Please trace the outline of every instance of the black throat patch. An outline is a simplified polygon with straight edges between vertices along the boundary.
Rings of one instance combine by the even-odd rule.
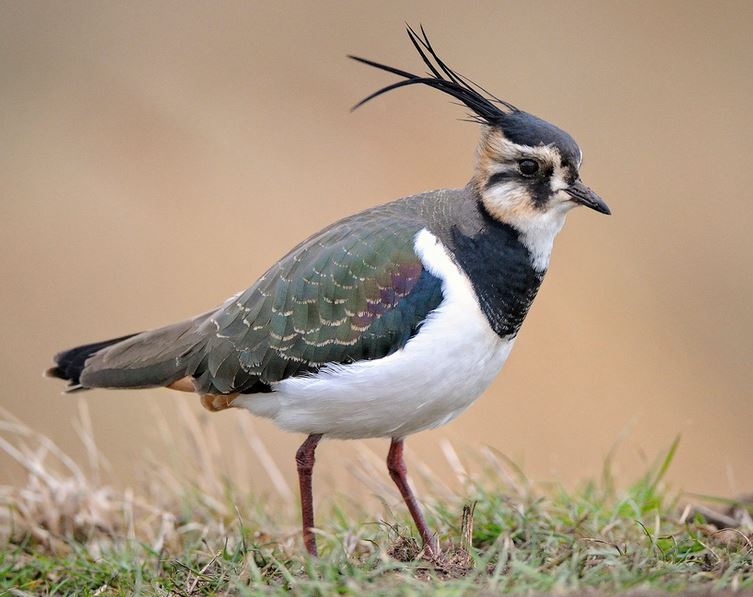
[[[495,333],[501,337],[515,336],[518,332],[543,279],[545,272],[533,268],[529,251],[519,239],[519,233],[512,226],[496,221],[484,212],[483,226],[471,232],[462,229],[458,226],[452,226],[449,231],[450,248],[456,261],[468,277],[478,298],[481,309]]]

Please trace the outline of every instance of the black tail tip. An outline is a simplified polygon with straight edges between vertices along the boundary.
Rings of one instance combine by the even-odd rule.
[[[66,376],[66,371],[60,365],[46,369],[43,373],[43,377],[59,379],[69,382],[63,391],[63,393],[70,393],[88,389],[76,381],[71,380],[70,378]]]
[[[94,343],[87,344],[72,348],[55,355],[54,360],[55,365],[44,372],[45,377],[61,379],[70,382],[64,391],[68,393],[88,389],[80,384],[80,378],[81,375],[89,358],[101,350],[130,338],[137,334],[131,334],[122,337]]]
[[[43,376],[47,378],[56,378],[66,380],[65,374],[63,369],[59,366],[55,366],[47,369],[43,372]]]

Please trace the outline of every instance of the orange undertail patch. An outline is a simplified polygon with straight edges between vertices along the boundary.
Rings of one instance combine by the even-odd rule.
[[[232,403],[238,395],[237,393],[223,395],[205,394],[200,396],[202,406],[211,412],[215,412],[232,407]],[[196,388],[192,378],[189,376],[177,380],[165,387],[178,391],[196,393]]]
[[[167,388],[179,391],[188,392],[197,392],[193,382],[192,378],[187,376],[183,378],[179,379],[172,383],[166,386]]]
[[[216,395],[206,394],[201,396],[201,402],[204,407],[211,412],[215,412],[232,407],[232,403],[238,395],[238,393],[222,395]]]

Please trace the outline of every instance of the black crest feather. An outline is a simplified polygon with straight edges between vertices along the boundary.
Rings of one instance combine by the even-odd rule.
[[[423,26],[420,27],[420,36],[412,27],[406,26],[409,38],[429,70],[424,77],[356,56],[348,56],[352,59],[399,76],[404,79],[380,89],[363,99],[352,108],[354,110],[371,100],[389,91],[411,85],[422,84],[436,89],[453,97],[473,111],[472,120],[491,125],[500,125],[506,114],[519,111],[514,105],[498,98],[449,67],[438,55],[431,44]]]

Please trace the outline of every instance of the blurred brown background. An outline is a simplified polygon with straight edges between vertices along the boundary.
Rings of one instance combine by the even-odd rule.
[[[573,213],[557,242],[550,272],[504,372],[475,406],[449,426],[410,439],[411,456],[450,476],[438,442],[448,437],[461,451],[488,444],[518,460],[533,479],[572,482],[599,474],[606,454],[618,441],[618,471],[625,481],[635,476],[681,432],[684,438],[669,477],[677,488],[728,495],[753,489],[753,309],[753,246],[749,232],[753,210],[753,2],[582,2],[370,3],[13,2],[0,5],[0,261],[3,340],[0,344],[1,405],[78,456],[83,453],[73,427],[78,399],[88,402],[97,440],[120,478],[133,480],[140,453],[160,445],[152,405],[179,427],[175,409],[180,401],[199,413],[198,399],[168,391],[106,392],[60,397],[61,384],[40,377],[54,352],[69,346],[153,327],[203,311],[246,286],[299,240],[341,216],[414,192],[467,182],[478,131],[447,98],[427,89],[400,90],[350,114],[350,105],[393,78],[345,59],[352,52],[412,70],[422,68],[403,31],[404,22],[423,23],[448,62],[498,95],[571,131],[585,149],[584,179],[607,199],[615,214],[610,219],[581,209]],[[221,433],[223,450],[244,456],[256,488],[267,489],[270,483],[238,428],[239,410],[207,416],[207,424]],[[256,419],[254,428],[290,481],[294,451],[300,440]],[[334,441],[321,449],[321,466],[342,480],[339,489],[359,486],[343,471],[355,463],[355,452]],[[18,471],[3,465],[0,481],[15,481]],[[383,454],[387,442],[373,441],[367,445]]]

